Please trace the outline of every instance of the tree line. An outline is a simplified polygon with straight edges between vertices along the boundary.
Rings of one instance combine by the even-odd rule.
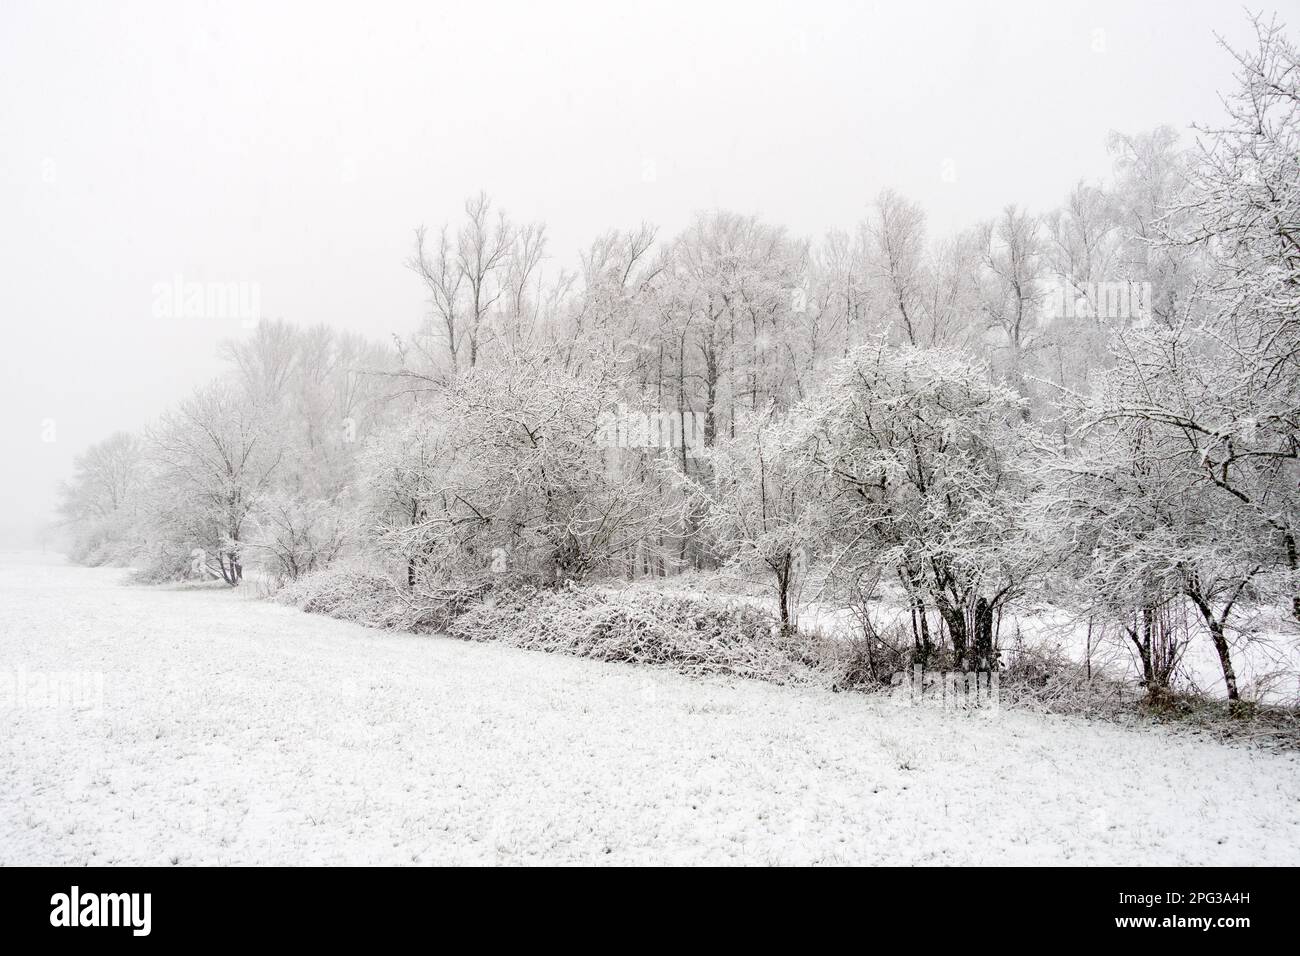
[[[428,316],[414,333],[383,344],[329,329],[268,320],[224,347],[229,370],[138,434],[117,433],[80,456],[62,497],[73,557],[88,564],[134,562],[150,580],[200,575],[238,586],[251,565],[268,581],[294,580],[342,558],[372,562],[407,590],[507,575],[549,585],[604,576],[657,578],[692,568],[754,568],[769,579],[782,624],[793,630],[805,584],[842,603],[885,589],[905,611],[917,661],[943,654],[959,668],[996,668],[999,619],[1025,602],[1067,608],[1123,639],[1150,689],[1168,688],[1193,628],[1213,643],[1229,698],[1239,697],[1231,637],[1245,608],[1280,607],[1300,623],[1300,403],[1300,57],[1281,25],[1256,19],[1257,45],[1230,54],[1236,67],[1223,118],[1185,143],[1169,128],[1109,139],[1114,171],[1106,182],[1079,183],[1058,208],[1038,215],[1016,206],[954,237],[930,236],[920,205],[886,190],[856,229],[807,240],[756,217],[711,210],[671,238],[647,224],[598,236],[573,270],[550,270],[544,225],[515,223],[483,193],[468,200],[461,222],[415,233],[409,267],[428,294]]]

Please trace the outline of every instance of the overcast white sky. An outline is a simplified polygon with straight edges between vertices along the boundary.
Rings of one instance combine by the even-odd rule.
[[[321,321],[382,337],[413,330],[425,309],[419,281],[403,268],[414,226],[454,219],[465,196],[483,187],[518,220],[546,220],[556,261],[572,264],[577,249],[604,229],[650,220],[671,236],[695,210],[722,207],[761,215],[806,236],[855,223],[880,189],[889,185],[924,203],[936,234],[968,226],[1014,201],[1040,212],[1058,203],[1074,181],[1106,174],[1105,134],[1216,119],[1231,70],[1212,33],[1243,44],[1249,31],[1241,8],[1226,2],[787,3],[211,3],[70,3],[5,0],[0,6],[0,452],[0,546],[22,544],[53,511],[55,483],[68,475],[74,455],[118,428],[137,429],[217,370],[216,343],[242,331],[238,322],[154,318],[153,285],[173,281],[258,283],[264,314],[305,323]]]

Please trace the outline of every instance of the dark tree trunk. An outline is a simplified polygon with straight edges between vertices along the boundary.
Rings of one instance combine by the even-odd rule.
[[[1193,577],[1186,590],[1188,595],[1201,613],[1209,631],[1222,668],[1228,699],[1234,703],[1240,700],[1235,672],[1231,661],[1230,650],[1226,637],[1226,624],[1233,605],[1236,599],[1236,595],[1229,601],[1220,615],[1216,616],[1208,600],[1201,592],[1197,578]],[[1245,586],[1245,580],[1237,588],[1238,595]]]
[[[919,573],[905,564],[898,570],[908,593],[917,663],[920,663],[923,668],[927,667],[933,650],[933,641],[931,635],[926,606],[923,596],[923,582]]]
[[[984,597],[976,597],[974,608],[974,649],[974,662],[976,670],[990,671],[994,669],[994,605]]]
[[[948,629],[952,643],[954,658],[954,665],[959,668],[966,662],[968,642],[965,614],[961,608],[953,606],[947,599],[936,596],[936,606]]]
[[[1296,540],[1293,534],[1286,532],[1283,536],[1289,570],[1293,572],[1300,570],[1300,554],[1298,554]],[[1292,612],[1295,619],[1300,623],[1300,593],[1292,597]]]
[[[1235,672],[1230,657],[1230,649],[1225,634],[1223,624],[1215,619],[1207,622],[1216,651],[1220,661],[1227,690],[1228,699],[1233,702],[1240,701]]]
[[[1152,637],[1154,610],[1150,606],[1140,609],[1141,625],[1141,634],[1137,626],[1130,628],[1126,626],[1125,630],[1134,646],[1139,657],[1143,675],[1142,683],[1152,695],[1160,690],[1153,665],[1152,648]]]
[[[919,640],[919,661],[923,668],[927,667],[933,650],[933,642],[930,631],[926,605],[919,594],[913,597],[913,611],[917,625]]]

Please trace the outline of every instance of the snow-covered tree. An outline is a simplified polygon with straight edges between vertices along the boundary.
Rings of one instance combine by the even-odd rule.
[[[433,367],[452,372],[477,366],[484,351],[493,340],[517,344],[535,318],[539,298],[533,284],[545,252],[545,228],[542,224],[515,225],[502,209],[493,214],[491,199],[482,191],[464,202],[465,219],[453,235],[445,225],[433,239],[422,226],[415,233],[415,251],[407,265],[419,275],[429,294],[429,336],[414,339],[417,345],[427,337],[438,345],[424,357]]]
[[[747,572],[758,567],[771,581],[783,626],[792,627],[797,621],[797,598],[823,533],[821,518],[820,474],[787,450],[790,426],[768,409],[739,423],[736,437],[725,440],[702,455],[708,476],[688,483],[689,491],[703,503],[700,531],[720,557]]]
[[[464,372],[433,405],[413,408],[414,420],[378,440],[367,457],[368,483],[391,508],[384,534],[408,560],[431,561],[442,571],[483,572],[494,565],[552,581],[583,577],[628,553],[663,525],[657,480],[639,454],[612,461],[610,443],[602,438],[603,418],[614,411],[623,393],[618,379],[593,361],[577,372],[564,369],[551,355],[502,358],[491,367]],[[419,419],[432,413],[444,426],[432,429]]]
[[[1029,397],[1029,373],[1034,354],[1042,344],[1041,325],[1042,307],[1047,291],[1044,282],[1047,270],[1044,242],[1038,218],[1013,205],[1007,207],[997,219],[983,224],[978,231],[981,262],[980,287],[980,308],[987,328],[992,335],[999,369],[1024,397]],[[1032,406],[1027,402],[1022,405],[1022,414],[1028,419]]]
[[[215,381],[168,413],[147,434],[148,451],[155,470],[150,526],[153,557],[184,565],[186,554],[192,558],[191,566],[222,579],[233,587],[242,581],[247,534],[258,506],[271,489],[273,477],[285,453],[264,409],[226,382]]]
[[[841,562],[882,567],[895,575],[921,617],[918,648],[923,660],[931,653],[933,640],[923,613],[929,605],[937,609],[948,632],[957,664],[986,668],[995,666],[995,624],[1002,607],[1019,595],[1037,569],[1037,556],[1017,543],[1027,478],[1016,466],[1025,445],[1021,415],[1023,400],[1013,391],[991,381],[987,368],[963,356],[939,351],[877,345],[858,348],[837,368],[821,391],[791,414],[802,430],[798,453],[822,471],[829,490],[829,519]]]
[[[149,476],[142,442],[135,436],[126,432],[118,432],[93,446],[74,460],[74,476],[60,488],[60,513],[72,536],[72,560],[91,565],[128,562],[136,545],[136,529],[139,517],[141,488]]]
[[[440,402],[425,400],[416,402],[397,414],[391,423],[372,437],[366,444],[358,464],[364,505],[361,519],[381,554],[397,559],[403,567],[408,588],[415,585],[419,571],[442,569],[440,557],[446,543],[438,549],[423,525],[433,511],[447,508],[446,493],[456,484],[455,457],[448,435],[446,405]]]
[[[1237,88],[1225,101],[1229,117],[1224,125],[1207,128],[1188,191],[1177,208],[1166,241],[1205,245],[1212,263],[1203,292],[1207,300],[1205,321],[1188,330],[1192,348],[1175,351],[1178,339],[1169,339],[1158,366],[1145,374],[1167,374],[1169,388],[1162,388],[1147,405],[1132,401],[1129,410],[1177,428],[1198,456],[1202,475],[1221,509],[1245,509],[1248,523],[1267,529],[1261,543],[1265,561],[1288,579],[1294,617],[1300,622],[1300,495],[1295,491],[1300,484],[1300,52],[1278,23],[1255,19],[1258,45],[1248,52],[1230,51],[1237,64]]]

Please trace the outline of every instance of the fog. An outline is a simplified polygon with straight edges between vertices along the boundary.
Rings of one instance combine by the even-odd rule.
[[[136,429],[218,370],[217,343],[248,332],[243,322],[158,315],[156,286],[175,282],[244,283],[257,289],[263,316],[356,329],[379,339],[410,332],[425,314],[423,286],[404,266],[416,226],[453,220],[466,196],[483,188],[517,220],[547,222],[551,270],[575,263],[577,250],[601,231],[649,220],[670,237],[699,209],[723,208],[760,215],[809,237],[854,223],[883,187],[921,202],[937,235],[969,226],[1014,201],[1036,210],[1059,204],[1073,183],[1108,171],[1106,133],[1214,120],[1230,65],[1213,32],[1235,43],[1251,29],[1238,6],[1223,3],[775,4],[363,4],[39,3],[7,1],[0,9],[0,284],[4,311],[0,405],[0,546],[30,546],[53,516],[56,486],[81,450],[117,429]]]

